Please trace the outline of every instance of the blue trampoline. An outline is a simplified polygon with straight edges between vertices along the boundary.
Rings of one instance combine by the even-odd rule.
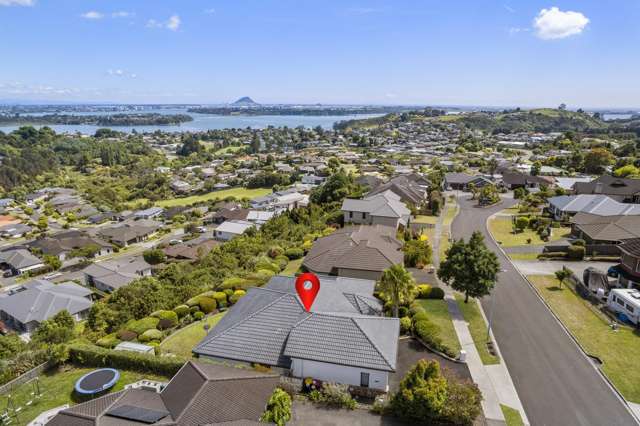
[[[120,375],[117,370],[108,368],[95,370],[84,375],[76,381],[74,389],[78,393],[84,395],[93,395],[109,389],[115,385],[119,379]]]

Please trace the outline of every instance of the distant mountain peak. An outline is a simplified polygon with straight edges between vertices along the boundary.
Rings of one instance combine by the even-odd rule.
[[[247,96],[245,96],[238,99],[238,100],[233,103],[233,105],[259,105],[249,97]]]

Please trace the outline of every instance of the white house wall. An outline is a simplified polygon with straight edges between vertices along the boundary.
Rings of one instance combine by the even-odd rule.
[[[383,371],[352,367],[301,359],[292,358],[291,372],[293,376],[303,378],[310,377],[324,381],[333,382],[356,386],[360,386],[361,373],[369,373],[369,387],[387,392],[388,388],[388,373]]]

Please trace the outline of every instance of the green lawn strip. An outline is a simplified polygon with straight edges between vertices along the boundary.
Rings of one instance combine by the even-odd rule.
[[[290,276],[294,276],[295,274],[299,269],[303,262],[304,258],[299,259],[295,260],[289,262],[286,267],[281,273],[283,275]]]
[[[538,255],[539,253],[532,252],[530,253],[507,253],[507,256],[512,260],[536,260],[538,259]]]
[[[480,311],[480,308],[476,299],[470,298],[468,303],[464,303],[464,295],[456,293],[455,298],[464,318],[467,323],[475,345],[478,351],[483,364],[488,365],[497,364],[501,363],[499,357],[490,354],[487,347],[487,325]]]
[[[458,207],[456,202],[454,201],[450,201],[446,206],[446,210],[443,222],[443,226],[449,226],[453,221],[458,212]]]
[[[522,419],[521,415],[519,411],[506,405],[500,404],[501,409],[505,418],[506,426],[524,426],[524,423]]]
[[[640,353],[640,335],[629,327],[621,326],[616,332],[611,329],[607,317],[565,285],[561,290],[557,279],[552,276],[533,275],[528,277],[543,298],[585,350],[591,355],[596,356],[603,361],[602,370],[626,399],[640,404],[640,366],[637,361],[637,357],[630,355]]]
[[[24,384],[13,390],[10,394],[16,407],[23,407],[18,416],[18,421],[10,424],[25,425],[35,418],[42,412],[66,404],[73,405],[83,401],[75,399],[73,390],[76,381],[85,374],[95,369],[93,368],[77,368],[69,366],[65,366],[46,372],[39,376],[39,385],[42,397],[36,398],[31,394],[34,390],[33,385],[29,383]],[[167,382],[170,378],[151,374],[125,370],[119,370],[120,378],[118,382],[109,392],[121,391],[125,385],[144,379],[157,380]],[[7,395],[0,395],[0,406],[3,411],[7,404]],[[26,405],[28,401],[32,401],[31,405]]]
[[[446,301],[437,299],[422,299],[418,301],[426,311],[429,317],[429,319],[439,327],[440,331],[439,335],[445,345],[457,353],[460,351],[461,347],[448,310]]]
[[[442,262],[446,260],[446,252],[450,246],[451,244],[449,240],[450,236],[450,235],[449,231],[443,231],[441,236],[440,239],[439,252],[440,262]]]
[[[205,337],[207,333],[204,329],[205,323],[209,325],[211,330],[226,313],[219,313],[214,315],[206,317],[204,320],[195,322],[172,334],[161,343],[160,348],[162,354],[169,353],[174,355],[188,358],[192,356],[192,349]]]
[[[513,230],[512,221],[510,217],[497,216],[489,220],[489,230],[496,241],[500,242],[503,247],[522,246],[532,244],[546,244],[535,231],[530,229],[525,230],[514,235],[512,231]],[[555,241],[565,237],[570,233],[570,228],[550,228],[553,230],[549,241]],[[532,239],[530,243],[527,242],[528,239]]]
[[[435,216],[421,215],[417,215],[413,221],[412,220],[413,223],[422,224],[431,224],[435,225],[439,217]]]
[[[228,146],[223,148],[222,148],[214,152],[214,155],[224,155],[226,154],[239,152],[239,151],[244,149],[246,147],[242,146]]]
[[[161,207],[171,207],[185,205],[190,205],[194,203],[203,202],[213,200],[222,200],[228,197],[234,197],[237,199],[247,198],[252,199],[272,193],[272,189],[268,188],[255,188],[251,189],[239,187],[216,191],[205,194],[192,196],[181,198],[175,198],[156,202],[155,205]]]

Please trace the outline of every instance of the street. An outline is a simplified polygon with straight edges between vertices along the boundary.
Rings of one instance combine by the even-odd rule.
[[[612,425],[635,425],[636,421],[589,361],[552,315],[527,283],[493,242],[486,228],[486,221],[489,216],[516,203],[511,199],[506,199],[499,205],[489,208],[477,208],[465,193],[458,198],[461,210],[452,225],[453,238],[468,238],[476,229],[483,232],[487,246],[497,253],[503,271],[499,276],[499,282],[492,295],[481,300],[487,316],[493,304],[493,331],[531,425],[591,425],[595,426]],[[495,303],[491,303],[494,296]]]

